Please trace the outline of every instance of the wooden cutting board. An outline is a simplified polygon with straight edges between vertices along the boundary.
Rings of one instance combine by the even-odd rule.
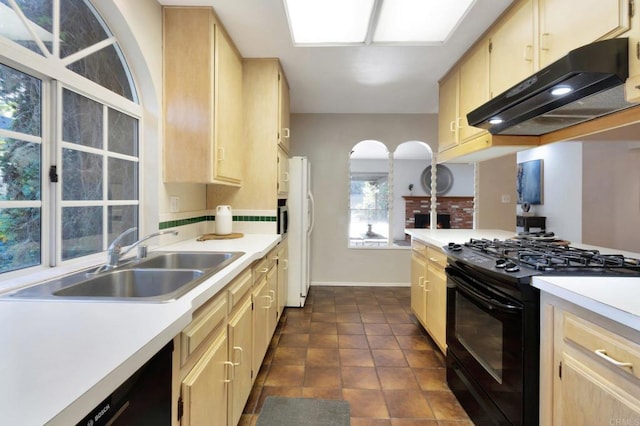
[[[234,239],[241,238],[245,235],[242,233],[233,233],[224,235],[220,235],[213,233],[208,233],[198,237],[196,241],[216,240],[229,239]]]

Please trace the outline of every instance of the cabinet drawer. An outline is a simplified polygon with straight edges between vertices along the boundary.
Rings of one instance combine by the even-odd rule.
[[[412,240],[411,244],[412,250],[413,252],[420,255],[424,257],[427,257],[427,246],[424,244],[416,240]]]
[[[431,247],[427,247],[427,257],[431,263],[435,263],[443,268],[447,265],[447,255],[438,248]]]
[[[190,355],[194,353],[216,328],[222,324],[226,317],[227,309],[226,291],[224,294],[215,297],[194,314],[194,318],[190,325],[185,328],[180,334],[181,342],[181,360],[183,366]]]
[[[565,340],[573,343],[582,349],[596,356],[606,365],[623,371],[640,379],[640,345],[588,321],[566,312],[564,313],[563,329]]]
[[[243,297],[252,287],[253,283],[251,270],[252,269],[248,268],[232,281],[229,286],[229,312],[231,312],[236,305],[241,301]]]

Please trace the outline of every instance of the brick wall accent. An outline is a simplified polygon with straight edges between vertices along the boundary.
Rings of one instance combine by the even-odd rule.
[[[436,212],[442,214],[449,214],[451,218],[451,229],[472,229],[473,221],[474,197],[456,197],[438,196],[437,201]],[[405,203],[405,228],[414,228],[414,213],[430,214],[431,196],[403,196]]]

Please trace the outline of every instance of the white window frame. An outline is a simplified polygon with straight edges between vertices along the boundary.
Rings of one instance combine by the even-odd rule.
[[[57,14],[59,10],[59,0],[53,0],[53,28],[54,40],[52,52],[45,51],[43,56],[0,35],[0,63],[42,80],[42,122],[41,139],[41,200],[32,202],[0,202],[0,207],[29,207],[41,203],[41,264],[36,266],[0,274],[0,292],[12,289],[50,277],[70,272],[81,268],[95,265],[106,260],[103,252],[64,261],[61,260],[62,235],[61,220],[61,207],[68,203],[61,200],[62,184],[50,182],[48,174],[50,165],[57,165],[60,173],[62,146],[62,87],[100,103],[104,109],[111,108],[135,118],[138,122],[138,214],[139,223],[144,214],[144,207],[140,202],[144,197],[144,168],[139,166],[144,162],[144,141],[143,105],[134,101],[138,99],[135,74],[131,68],[127,69],[132,86],[134,102],[66,68],[67,64],[93,53],[97,47],[104,47],[116,43],[117,39],[113,36],[62,59],[58,58],[59,50],[59,20]],[[100,205],[104,206],[107,215],[107,206],[113,206],[121,202],[103,198]],[[134,157],[103,151],[110,158],[121,158],[130,160]],[[10,132],[20,140],[34,141],[21,134]],[[103,248],[107,245],[107,231],[103,229]],[[93,5],[89,6],[104,23]],[[83,202],[74,201],[71,205],[78,206]],[[106,125],[104,137],[109,137]],[[131,205],[131,201],[123,201],[122,204]],[[78,149],[78,145],[74,144],[73,149]],[[106,113],[102,119],[108,119]],[[2,133],[11,138],[11,134]],[[102,173],[108,173],[107,167]]]

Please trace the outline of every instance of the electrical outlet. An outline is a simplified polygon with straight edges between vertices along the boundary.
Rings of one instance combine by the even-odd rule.
[[[506,204],[511,202],[511,198],[509,194],[503,194],[501,198],[501,202]]]
[[[179,208],[179,197],[170,197],[169,202],[170,200],[170,204],[169,209],[171,213],[176,213],[180,211]]]

